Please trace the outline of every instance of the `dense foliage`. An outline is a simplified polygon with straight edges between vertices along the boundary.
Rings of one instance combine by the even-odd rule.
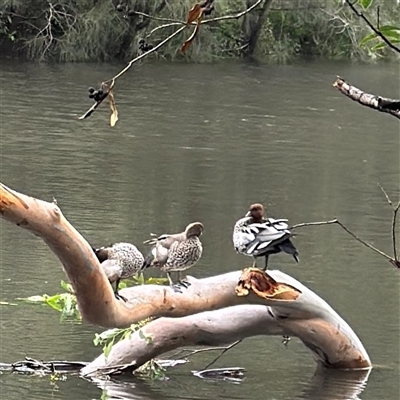
[[[195,4],[195,0],[178,0],[170,3],[165,0],[58,0],[51,2],[44,0],[0,0],[0,38],[2,51],[36,60],[49,60],[81,62],[92,61],[127,60],[141,52],[139,40],[144,39],[146,45],[158,43],[179,27],[179,21],[184,21],[190,8]],[[255,53],[258,57],[269,57],[273,61],[286,62],[298,57],[319,56],[338,59],[345,58],[367,59],[383,56],[397,56],[382,46],[376,47],[379,43],[363,42],[369,46],[358,46],[363,38],[372,33],[370,28],[341,0],[324,1],[320,0],[263,0],[257,8],[242,18],[215,22],[205,25],[184,58],[196,61],[208,61],[222,58],[239,57]],[[399,39],[399,30],[394,26],[400,19],[400,7],[397,2],[384,0],[359,0],[357,6],[377,26],[392,26],[392,39]],[[254,4],[256,0],[214,0],[215,8],[209,18],[236,13]],[[156,56],[171,59],[184,57],[178,51],[183,37],[176,37],[159,51]],[[249,38],[260,21],[261,27],[255,48],[248,46]],[[369,36],[371,40],[377,37]]]

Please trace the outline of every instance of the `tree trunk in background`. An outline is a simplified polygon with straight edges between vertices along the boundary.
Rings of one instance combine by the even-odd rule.
[[[245,55],[251,56],[254,54],[257,44],[258,39],[271,7],[274,0],[265,0],[257,10],[251,13],[246,14],[243,21],[242,28],[242,34],[243,44],[247,44],[247,47],[245,51]],[[246,0],[246,6],[247,8],[251,6],[255,3],[255,0]]]

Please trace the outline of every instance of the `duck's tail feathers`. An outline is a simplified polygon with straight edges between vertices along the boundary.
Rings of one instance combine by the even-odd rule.
[[[298,261],[299,263],[299,252],[290,240],[289,238],[288,240],[286,240],[282,243],[280,245],[281,250],[288,254],[291,254],[297,263]]]

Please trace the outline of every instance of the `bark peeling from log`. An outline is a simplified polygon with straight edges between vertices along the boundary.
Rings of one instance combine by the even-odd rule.
[[[301,293],[301,291],[292,286],[283,283],[279,283],[272,278],[268,273],[256,268],[245,268],[243,271],[238,284],[235,289],[237,296],[247,296],[252,290],[258,297],[266,299],[289,300],[296,300]]]

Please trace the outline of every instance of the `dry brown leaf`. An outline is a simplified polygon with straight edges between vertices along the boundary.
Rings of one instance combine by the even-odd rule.
[[[112,91],[109,91],[108,95],[110,108],[111,111],[110,122],[111,127],[114,127],[118,120],[118,112],[116,107],[114,95],[113,95]]]
[[[295,300],[301,293],[299,290],[292,286],[287,284],[276,282],[268,273],[256,268],[245,268],[243,271],[235,291],[238,296],[247,296],[252,291],[259,297],[272,300]]]
[[[192,33],[189,38],[185,41],[180,50],[182,54],[184,54],[190,46],[196,36],[198,32],[200,27],[199,22],[195,27],[194,31]]]
[[[192,23],[201,19],[203,13],[203,9],[201,5],[199,4],[195,4],[189,11],[186,23],[186,27],[187,27]]]

